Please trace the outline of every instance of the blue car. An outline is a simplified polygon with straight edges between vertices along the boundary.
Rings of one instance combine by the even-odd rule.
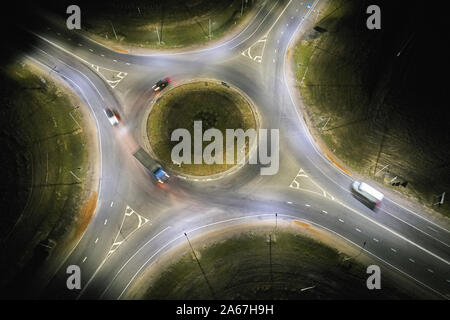
[[[154,176],[157,180],[158,182],[162,184],[166,182],[170,177],[161,167],[160,167],[156,169],[152,171],[152,172]]]

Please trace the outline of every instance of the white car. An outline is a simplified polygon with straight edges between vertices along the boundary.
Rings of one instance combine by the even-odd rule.
[[[363,182],[354,181],[352,184],[352,188],[355,193],[360,196],[365,200],[368,201],[371,206],[375,207],[375,206],[380,204],[384,197],[384,195],[383,194],[367,184]]]
[[[109,108],[104,109],[104,111],[108,119],[111,124],[111,125],[115,126],[119,124],[119,119],[117,115],[112,109],[108,107]]]

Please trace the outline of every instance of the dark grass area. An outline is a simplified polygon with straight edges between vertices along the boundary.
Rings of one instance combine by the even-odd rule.
[[[309,118],[330,150],[353,169],[400,191],[418,198],[423,203],[430,206],[437,201],[435,196],[450,189],[450,110],[447,103],[449,96],[445,78],[449,69],[448,50],[443,48],[445,30],[443,14],[430,15],[426,13],[427,4],[416,1],[375,1],[370,4],[379,4],[382,14],[382,29],[371,31],[366,28],[366,4],[360,1],[334,0],[316,24],[321,30],[310,30],[304,35],[295,52],[296,73]],[[450,206],[448,201],[441,207],[432,207],[446,215],[450,214]],[[388,164],[386,170],[377,172]],[[392,182],[401,184],[392,186]]]
[[[412,297],[402,290],[393,286],[389,279],[383,277],[383,290],[368,290],[366,286],[366,266],[351,260],[344,261],[344,256],[335,250],[307,237],[279,230],[273,236],[269,247],[269,233],[245,233],[211,245],[204,245],[200,248],[196,247],[196,254],[212,289],[211,291],[191,251],[184,254],[181,258],[155,278],[146,291],[143,298],[148,299],[219,299],[288,299],[293,300],[300,299],[407,299]],[[315,285],[314,289],[304,291],[300,290]]]
[[[29,66],[21,62],[16,62],[0,68],[0,144],[2,151],[0,157],[1,170],[0,179],[0,235],[2,255],[0,261],[1,280],[0,284],[1,288],[13,281],[15,290],[37,271],[37,267],[48,255],[46,247],[38,244],[42,241],[48,246],[53,247],[60,245],[59,240],[71,232],[71,228],[77,220],[77,214],[82,205],[83,183],[86,177],[88,159],[85,147],[86,141],[83,131],[75,122],[82,123],[82,117],[72,104],[67,96],[44,74],[38,74],[31,70]],[[78,179],[71,175],[70,170],[76,175]],[[26,274],[19,273],[23,270],[27,270]],[[70,111],[75,121],[69,116]]]
[[[219,38],[233,27],[240,23],[256,2],[256,0],[250,0],[244,4],[243,16],[241,18],[241,0],[160,0],[146,1],[142,0],[124,1],[113,0],[109,1],[101,0],[99,1],[80,1],[76,3],[81,7],[82,17],[82,29],[95,37],[96,40],[111,44],[118,43],[134,46],[154,48],[176,48],[205,43],[210,40],[209,35],[209,19],[211,19],[211,40]],[[64,0],[65,1],[47,1],[44,8],[58,14],[62,18],[66,19],[65,9],[73,2]]]
[[[209,175],[224,171],[235,165],[225,164],[227,151],[226,144],[226,129],[243,129],[256,128],[256,121],[248,102],[237,92],[233,90],[212,82],[195,82],[176,87],[162,96],[151,109],[147,123],[147,130],[151,146],[158,158],[174,170],[194,175]],[[211,128],[215,128],[221,131],[224,138],[223,149],[224,164],[184,164],[180,167],[171,161],[171,153],[174,146],[179,143],[171,140],[172,132],[179,128],[187,129],[191,134],[191,150],[194,154],[194,121],[202,121],[202,132]],[[203,142],[203,151],[207,145],[211,142]],[[235,160],[237,155],[235,149]]]

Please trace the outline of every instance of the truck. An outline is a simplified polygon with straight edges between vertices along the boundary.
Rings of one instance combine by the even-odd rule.
[[[141,147],[138,151],[136,151],[133,155],[147,170],[151,172],[152,176],[160,183],[162,184],[166,182],[170,177],[160,164],[151,158],[149,154]]]
[[[364,182],[354,181],[352,184],[352,191],[355,196],[362,202],[372,209],[373,209],[382,202],[384,196],[383,194]]]

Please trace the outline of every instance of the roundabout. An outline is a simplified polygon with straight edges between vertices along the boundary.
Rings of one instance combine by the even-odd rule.
[[[138,279],[180,244],[186,245],[188,236],[192,238],[194,250],[207,250],[193,239],[224,223],[236,224],[247,219],[267,218],[275,227],[281,218],[290,222],[297,220],[308,221],[344,240],[358,251],[370,255],[386,270],[391,270],[433,296],[446,299],[448,272],[448,229],[426,219],[413,205],[403,206],[387,198],[381,211],[375,214],[350,195],[349,187],[354,179],[334,166],[315,144],[299,111],[302,106],[296,96],[289,66],[289,48],[296,35],[314,23],[315,8],[322,1],[315,1],[311,7],[291,1],[286,3],[266,1],[255,17],[241,33],[223,43],[200,50],[180,53],[143,55],[118,54],[89,40],[75,37],[65,30],[50,28],[35,38],[40,50],[33,53],[33,59],[68,82],[87,105],[98,129],[101,176],[95,215],[79,242],[64,258],[48,268],[42,278],[33,283],[37,296],[65,299],[117,299],[128,298]],[[262,166],[177,164],[172,161],[172,150],[181,141],[172,141],[172,133],[178,129],[186,130],[192,138],[196,121],[201,122],[201,131],[217,128],[221,132],[227,129],[256,129],[279,130],[280,171],[272,175],[261,175]],[[168,183],[161,185],[149,179],[149,170],[137,162],[132,153],[141,148],[145,149],[153,159],[173,174]],[[77,265],[82,268],[81,290],[66,290],[67,266]],[[156,94],[150,87],[168,74],[175,79],[199,79],[192,83],[181,83]],[[123,114],[121,123],[113,127],[103,113],[106,105]],[[260,60],[253,60],[242,54],[262,39]],[[210,177],[225,175],[235,170],[240,172],[218,180]],[[205,150],[211,141],[206,141],[202,136],[200,150]],[[259,241],[259,251],[267,253],[266,243]],[[190,176],[203,178],[199,184],[192,179],[182,179]],[[305,281],[294,289],[313,286]],[[205,251],[199,259],[205,261],[209,253]],[[104,70],[117,75],[109,79]],[[233,89],[223,85],[221,81],[233,84]],[[223,266],[211,264],[211,270]],[[268,292],[257,288],[251,292]],[[237,296],[239,292],[230,292],[230,296]],[[198,86],[185,91],[188,85]],[[258,106],[257,114],[251,100]],[[194,278],[200,283],[204,278]],[[188,145],[193,149],[195,142]]]
[[[237,153],[240,151],[236,145],[228,145],[227,141],[211,137],[207,138],[202,134],[210,129],[217,129],[224,138],[228,129],[246,131],[250,129],[258,130],[258,123],[256,110],[252,102],[237,90],[217,81],[207,80],[198,80],[179,85],[167,91],[152,104],[146,124],[147,136],[152,153],[159,161],[172,171],[183,175],[204,177],[220,174],[234,169],[237,163]],[[203,158],[209,144],[214,144],[218,147],[210,151],[215,163],[205,163],[205,161],[196,161],[197,157]],[[186,159],[183,163],[175,159],[173,155],[179,143],[184,143],[186,148],[178,153]],[[179,129],[189,132],[190,141],[182,141],[173,135]],[[246,157],[251,149],[250,142],[246,139],[245,146]],[[198,134],[194,128],[198,128],[201,135],[201,141],[198,141]],[[230,155],[234,159],[233,163],[226,161]],[[201,148],[197,148],[196,144],[201,144]]]

